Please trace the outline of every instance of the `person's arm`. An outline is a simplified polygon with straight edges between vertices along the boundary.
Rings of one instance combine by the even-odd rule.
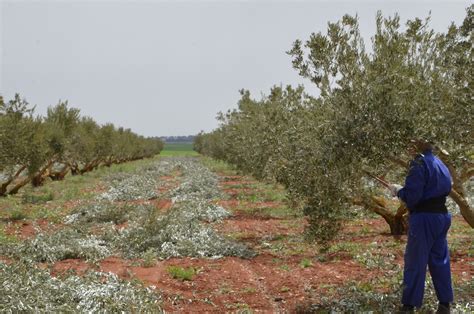
[[[426,183],[425,180],[425,167],[423,161],[419,159],[414,159],[410,164],[410,169],[407,176],[405,180],[405,185],[397,194],[398,197],[407,204],[407,207],[411,209],[420,201],[423,195],[423,191]]]
[[[397,195],[400,199],[406,203],[409,209],[413,209],[416,204],[420,201],[423,195],[424,187],[426,183],[425,174],[425,167],[423,161],[418,159],[416,159],[410,163],[410,169],[405,181],[405,186],[398,191]]]

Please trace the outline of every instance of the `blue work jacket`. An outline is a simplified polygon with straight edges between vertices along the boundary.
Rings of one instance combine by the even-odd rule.
[[[446,196],[450,193],[452,185],[452,179],[449,170],[443,162],[433,154],[431,150],[427,150],[420,154],[410,163],[410,169],[405,181],[405,185],[396,195],[407,204],[408,209],[413,210],[417,204],[426,200],[438,197]]]

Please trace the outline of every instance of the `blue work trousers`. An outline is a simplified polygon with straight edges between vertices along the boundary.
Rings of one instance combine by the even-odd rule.
[[[451,224],[451,215],[439,213],[411,213],[409,220],[409,228],[408,239],[404,259],[405,263],[404,268],[403,289],[402,304],[421,307],[423,299],[427,264],[429,269],[439,302],[450,303],[453,301],[453,293],[451,279],[449,252],[446,237]]]

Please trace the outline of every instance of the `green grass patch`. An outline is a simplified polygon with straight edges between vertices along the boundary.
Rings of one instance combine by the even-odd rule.
[[[73,180],[67,183],[69,184],[63,188],[60,192],[58,198],[58,200],[65,201],[81,198],[83,199],[87,199],[91,197],[92,193],[85,192],[84,190],[80,188],[84,181],[84,177],[77,177],[77,178],[81,178],[82,180],[73,181]],[[70,179],[75,179],[76,177],[74,178]]]
[[[170,266],[167,268],[167,272],[171,275],[172,278],[184,281],[190,281],[193,279],[197,272],[195,268],[191,267],[187,268],[176,266]]]
[[[286,202],[287,198],[286,191],[282,185],[273,183],[258,182],[253,184],[248,185],[245,187],[255,190],[258,196],[258,201],[273,202]]]
[[[302,213],[300,211],[290,208],[284,204],[281,205],[283,206],[273,207],[249,208],[243,205],[238,207],[237,209],[243,211],[251,213],[259,216],[277,218],[285,218],[292,219],[302,217]],[[286,221],[282,221],[282,223],[286,223]],[[298,225],[296,222],[294,225]],[[288,225],[291,225],[289,222]]]
[[[301,233],[296,235],[286,236],[282,240],[275,239],[275,241],[272,241],[269,250],[274,254],[281,257],[286,256],[294,256],[305,255],[312,252],[316,251],[316,245],[312,243],[305,242],[304,237]]]
[[[165,143],[164,149],[160,152],[160,156],[164,157],[177,156],[200,156],[197,152],[193,150],[193,143]]]
[[[215,172],[221,173],[225,175],[236,175],[237,173],[236,168],[231,165],[230,165],[223,161],[218,160],[208,157],[201,157],[201,162],[212,171]]]
[[[9,219],[13,221],[17,221],[22,220],[28,218],[28,216],[23,210],[19,209],[14,209],[14,210],[10,212]]]
[[[299,264],[301,266],[299,267],[306,268],[313,266],[313,264],[311,260],[307,258],[303,258],[300,262]]]
[[[100,167],[93,171],[80,175],[74,175],[68,174],[63,180],[59,181],[46,180],[43,186],[35,187],[28,185],[21,189],[18,194],[0,197],[0,218],[5,221],[15,221],[26,219],[45,219],[54,223],[59,223],[74,207],[75,203],[79,204],[91,200],[97,195],[101,193],[101,190],[109,184],[103,180],[109,176],[116,173],[132,173],[143,167],[158,161],[159,157],[145,159],[129,162],[108,167]]]
[[[0,226],[0,244],[4,244],[17,242],[18,240],[15,236],[7,234],[5,231],[4,226]]]
[[[163,151],[193,151],[193,143],[181,143],[183,142],[178,143],[174,143],[170,142],[171,143],[165,143],[165,145]]]
[[[37,191],[40,193],[32,193],[31,191],[23,194],[22,197],[22,202],[25,204],[43,204],[47,202],[51,201],[54,199],[54,195],[52,191],[50,190],[43,191],[45,192]]]
[[[242,288],[241,291],[243,293],[253,294],[257,292],[257,289],[253,287],[244,287],[246,288]]]
[[[34,219],[45,219],[51,222],[55,223],[59,223],[62,221],[59,209],[54,209],[43,207],[41,207],[33,212],[32,211],[31,218]]]
[[[328,252],[329,254],[333,253],[346,252],[353,256],[362,251],[363,251],[362,245],[358,243],[352,242],[339,242],[329,247]]]
[[[241,314],[249,314],[253,313],[250,309],[248,304],[244,303],[234,302],[236,303],[229,303],[225,304],[226,309],[237,310],[236,313]]]
[[[139,168],[147,165],[157,160],[159,155],[154,156],[156,157],[138,160],[119,164],[114,164],[109,167],[104,166],[92,171],[85,174],[84,177],[90,176],[96,178],[100,178],[106,175],[117,173],[128,173],[135,172]]]
[[[290,269],[291,269],[289,265],[283,264],[285,265],[281,265],[278,267],[282,270],[286,271],[290,271]]]

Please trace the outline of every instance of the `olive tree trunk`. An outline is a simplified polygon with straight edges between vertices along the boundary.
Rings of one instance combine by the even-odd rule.
[[[54,163],[54,161],[55,160],[51,159],[35,174],[31,181],[33,186],[36,187],[43,185],[43,184],[45,180],[48,176],[50,171],[50,169]]]
[[[58,172],[50,173],[49,176],[52,180],[57,181],[63,180],[65,176],[66,176],[69,171],[69,167],[66,163],[63,168]]]
[[[358,205],[363,205],[367,209],[383,217],[389,226],[391,235],[405,235],[408,230],[407,209],[405,205],[401,203],[398,209],[395,213],[390,210],[387,206],[386,202],[383,198],[372,196],[371,197],[365,198],[360,202],[354,202]]]
[[[27,176],[15,184],[15,185],[8,193],[9,195],[13,195],[18,193],[19,190],[30,182],[31,182],[32,178],[32,176]]]
[[[0,196],[5,196],[7,193],[7,189],[10,184],[16,179],[20,176],[21,173],[25,170],[27,166],[21,166],[13,176],[9,177],[9,179],[5,182],[0,185]]]
[[[453,186],[451,191],[449,195],[453,200],[459,207],[461,214],[467,223],[474,229],[474,208],[471,208],[466,198],[466,192],[464,187],[464,183],[471,178],[474,173],[472,166],[472,164],[468,164],[460,170],[460,173],[458,173],[453,165],[447,160],[446,161],[446,156],[442,155],[440,157],[447,166],[450,172],[451,176],[453,180]]]

